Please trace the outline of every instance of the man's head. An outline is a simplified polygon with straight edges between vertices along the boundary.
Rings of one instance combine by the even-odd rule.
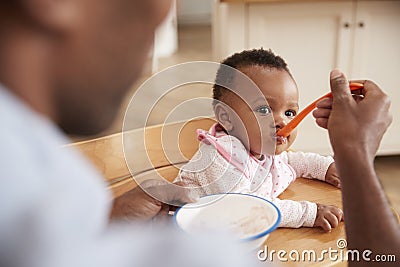
[[[139,76],[153,41],[154,30],[166,15],[170,4],[169,0],[149,0],[143,1],[135,0],[15,0],[10,4],[0,4],[0,25],[0,36],[5,37],[6,44],[0,46],[0,55],[8,51],[7,60],[0,59],[0,80],[35,109],[52,118],[66,133],[79,134],[93,134],[106,128],[114,117],[128,88]],[[18,66],[17,71],[22,73],[29,72],[38,74],[23,81],[16,81],[19,75],[7,73],[5,65]],[[30,58],[24,58],[25,62],[18,56],[29,50],[32,60],[37,62],[36,69],[29,63]]]

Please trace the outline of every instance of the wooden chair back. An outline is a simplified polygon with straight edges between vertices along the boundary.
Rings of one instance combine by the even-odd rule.
[[[186,122],[178,122],[161,125],[150,126],[143,129],[134,130],[85,141],[71,144],[83,152],[104,176],[115,196],[118,196],[132,189],[137,185],[135,180],[142,179],[146,179],[154,175],[161,175],[165,180],[172,181],[177,175],[179,170],[177,167],[185,163],[192,157],[199,147],[199,143],[196,136],[196,129],[208,129],[216,122],[211,118],[202,118],[193,120]]]

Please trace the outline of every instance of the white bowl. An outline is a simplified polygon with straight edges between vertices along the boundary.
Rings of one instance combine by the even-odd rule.
[[[232,193],[222,194],[211,195],[200,198],[198,202],[187,204],[182,207],[175,212],[174,218],[177,225],[186,232],[190,234],[211,234],[221,232],[229,232],[236,239],[240,241],[250,250],[254,250],[261,246],[266,240],[269,234],[278,227],[281,217],[279,210],[274,204],[269,201],[259,197],[245,194]]]

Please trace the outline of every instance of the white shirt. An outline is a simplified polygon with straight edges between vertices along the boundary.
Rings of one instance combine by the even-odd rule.
[[[235,252],[238,247],[230,246],[220,240],[192,240],[171,228],[162,229],[139,226],[109,224],[108,220],[112,199],[104,181],[83,156],[73,149],[60,146],[70,142],[52,122],[31,109],[0,85],[0,266],[58,267],[63,266],[176,266],[244,266],[249,264],[247,258]]]

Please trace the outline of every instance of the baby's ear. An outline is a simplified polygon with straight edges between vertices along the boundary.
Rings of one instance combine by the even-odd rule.
[[[233,129],[233,125],[231,121],[231,113],[232,111],[230,107],[225,104],[220,102],[220,103],[215,104],[214,108],[214,112],[217,120],[224,128],[225,130],[229,132],[230,131]]]

